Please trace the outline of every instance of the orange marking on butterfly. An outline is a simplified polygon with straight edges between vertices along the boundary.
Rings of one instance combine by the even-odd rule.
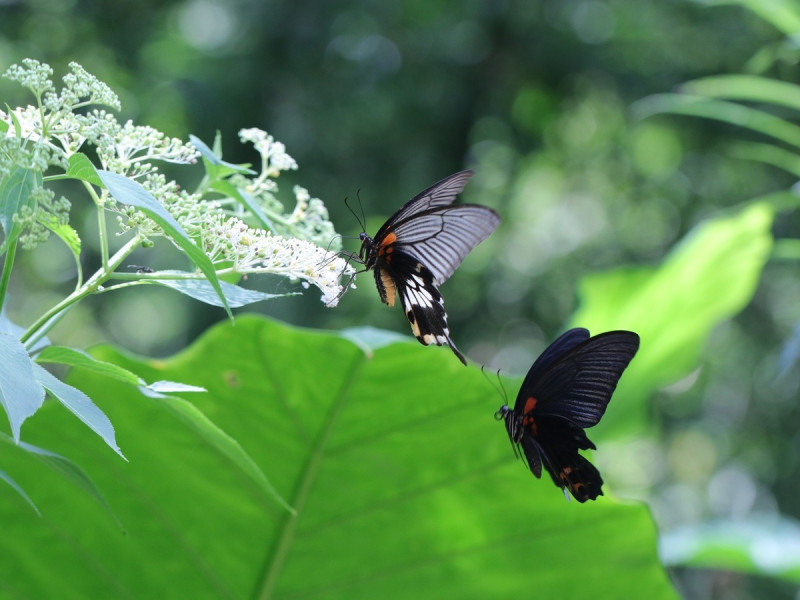
[[[393,252],[394,248],[393,245],[397,239],[397,235],[393,232],[389,232],[383,239],[380,244],[378,251],[379,256],[389,255]],[[387,256],[387,261],[389,257]]]
[[[383,300],[389,307],[394,306],[396,295],[396,287],[394,282],[391,277],[387,274],[385,270],[382,270],[380,275],[383,286]]]
[[[531,413],[535,409],[538,399],[534,397],[529,397],[526,402],[523,409],[523,427],[530,428],[532,435],[538,435],[538,428],[536,422]]]

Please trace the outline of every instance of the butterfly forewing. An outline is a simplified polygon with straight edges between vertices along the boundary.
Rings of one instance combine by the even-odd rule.
[[[534,377],[527,376],[515,403],[515,411],[524,410],[530,398],[536,398],[536,412],[540,415],[551,415],[565,418],[584,428],[593,426],[600,420],[623,372],[639,348],[639,338],[636,333],[625,331],[612,331],[595,336],[573,345],[537,368]],[[573,343],[587,330],[579,330],[579,335],[572,329],[556,341],[554,345],[564,338],[563,344]],[[537,367],[536,362],[530,371]]]
[[[486,207],[475,205],[458,205],[432,209],[416,216],[412,219],[395,225],[393,231],[397,237],[395,245],[427,266],[433,274],[437,284],[441,284],[449,278],[471,250],[491,235],[500,223],[500,219],[496,212]]]
[[[432,208],[443,206],[448,206],[454,202],[457,196],[463,189],[473,172],[469,170],[465,170],[446,177],[415,196],[399,209],[379,230],[374,239],[379,240],[389,231],[399,224],[419,213]]]

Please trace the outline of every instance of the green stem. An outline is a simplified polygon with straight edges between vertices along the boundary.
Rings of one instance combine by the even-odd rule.
[[[33,339],[38,340],[51,329],[59,319],[54,318],[67,310],[80,300],[89,295],[96,292],[107,279],[111,276],[113,272],[141,242],[143,238],[138,233],[112,256],[105,267],[100,269],[80,287],[37,319],[20,338],[21,342],[25,343]]]
[[[2,273],[0,276],[0,307],[4,306],[7,291],[17,247],[18,240],[16,237],[9,243],[6,254]]]
[[[104,204],[102,200],[96,193],[93,187],[90,183],[83,181],[83,184],[95,202],[97,208],[98,226],[100,242],[102,267],[100,268],[104,271],[109,271],[109,254],[108,237],[105,216]]]

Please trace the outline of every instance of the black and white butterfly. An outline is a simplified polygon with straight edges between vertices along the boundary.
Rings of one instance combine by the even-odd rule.
[[[603,415],[621,376],[639,348],[639,335],[629,331],[611,331],[591,337],[587,329],[577,328],[567,331],[551,344],[533,364],[521,386],[513,410],[504,405],[495,414],[496,420],[504,419],[506,428],[516,454],[520,457],[524,454],[530,469],[537,478],[541,477],[542,465],[547,470],[556,486],[569,491],[580,503],[602,494],[602,479],[598,470],[585,458],[579,454],[579,450],[596,449],[583,430],[597,424]]]
[[[402,207],[371,238],[364,232],[360,233],[361,245],[359,256],[366,270],[374,269],[376,284],[382,301],[392,307],[398,297],[414,334],[422,344],[448,345],[465,366],[466,360],[451,339],[442,297],[437,287],[451,276],[471,249],[484,240],[496,229],[500,222],[498,214],[490,208],[471,204],[451,205],[472,175],[472,171],[460,171],[438,182],[414,197]]]

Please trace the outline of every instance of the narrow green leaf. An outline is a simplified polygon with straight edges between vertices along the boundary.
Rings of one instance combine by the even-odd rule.
[[[121,367],[95,358],[83,351],[72,348],[60,346],[47,346],[36,356],[36,363],[52,363],[68,365],[74,367],[85,368],[101,375],[136,386],[144,384],[144,381],[135,374]]]
[[[121,524],[102,494],[85,471],[73,462],[61,455],[25,442],[19,441],[18,447],[34,456],[43,463],[61,475],[68,481],[80,488],[99,503],[117,523]],[[0,439],[9,443],[13,443],[12,439],[4,434],[0,433]]]
[[[800,127],[791,122],[764,111],[732,102],[696,96],[673,94],[657,94],[638,101],[632,107],[633,114],[640,119],[662,113],[670,113],[701,117],[724,122],[746,128],[800,148]]]
[[[768,144],[752,142],[739,142],[729,144],[729,150],[732,156],[748,160],[756,161],[771,165],[784,170],[799,178],[800,178],[800,155],[773,144]]]
[[[800,110],[800,87],[796,84],[753,75],[719,75],[690,81],[680,85],[680,91],[689,95],[768,103],[793,109]]]
[[[255,174],[255,171],[251,170],[247,165],[238,165],[224,161],[210,148],[200,139],[194,135],[190,135],[190,141],[201,154],[203,158],[211,166],[215,167],[214,175],[216,179],[235,173],[250,174]]]
[[[9,130],[10,129],[10,125],[4,121],[0,120],[0,133],[6,134]]]
[[[15,138],[22,138],[22,129],[21,124],[16,114],[6,102],[6,111],[10,118],[14,127]]]
[[[78,179],[100,187],[105,187],[96,167],[86,155],[81,153],[75,153],[69,157],[68,168],[66,172],[67,177]]]
[[[272,222],[260,206],[252,196],[245,191],[237,187],[225,180],[217,180],[211,184],[210,189],[211,189],[236,200],[250,211],[257,219],[262,228],[267,229],[274,233],[276,230]]]
[[[148,397],[160,399],[169,397],[164,394],[169,393],[198,392],[206,392],[206,388],[175,382],[165,381],[161,380],[148,385],[142,385],[138,388],[142,394]]]
[[[0,470],[0,478],[11,486],[20,496],[24,498],[27,503],[31,506],[38,516],[42,516],[41,515],[40,511],[23,489],[9,475],[2,470]]]
[[[105,441],[107,445],[124,458],[125,457],[116,443],[114,427],[109,419],[97,405],[85,394],[79,390],[62,382],[39,365],[34,364],[34,375],[37,381],[55,398],[59,401]]]
[[[623,376],[614,397],[613,410],[609,410],[596,430],[600,435],[623,429],[644,430],[649,422],[647,404],[641,399],[650,397],[654,390],[684,377],[696,368],[703,345],[713,327],[741,311],[752,297],[772,247],[771,226],[774,212],[767,203],[756,203],[734,215],[707,221],[695,228],[665,259],[658,268],[625,268],[590,275],[579,283],[580,308],[573,316],[571,324],[588,328],[593,334],[613,329],[631,329],[641,336],[640,350]]]
[[[203,387],[191,385],[183,383],[163,380],[159,380],[147,386],[147,387],[154,391],[161,393],[181,392],[206,392],[207,390]]]
[[[800,32],[800,12],[796,0],[716,0],[716,4],[733,4],[742,6],[747,8],[790,38],[795,38]]]
[[[276,490],[258,466],[237,441],[212,422],[193,404],[181,398],[169,396],[162,399],[163,404],[181,419],[185,423],[193,428],[203,440],[227,458],[258,485],[266,494],[284,508],[291,513],[296,512]]]
[[[216,306],[224,306],[215,290],[208,281],[195,279],[164,279],[155,278],[145,280],[150,283],[168,287],[202,302]],[[235,308],[270,299],[287,296],[298,295],[294,293],[280,294],[272,294],[244,288],[220,280],[220,287],[229,307]],[[187,273],[180,271],[157,271],[158,275],[167,274],[186,275]]]
[[[719,569],[779,578],[794,583],[800,583],[800,524],[792,519],[777,517],[765,517],[731,521],[719,521],[685,527],[665,533],[660,545],[660,552],[665,565],[672,566]]]
[[[0,333],[0,401],[8,416],[13,437],[18,443],[22,423],[40,408],[44,400],[44,390],[34,378],[34,364],[23,345],[17,337],[4,333]]]
[[[100,178],[111,194],[117,201],[123,204],[135,206],[141,210],[160,225],[179,247],[184,250],[192,262],[202,271],[220,299],[228,315],[232,320],[233,316],[223,293],[214,267],[211,261],[186,233],[180,225],[153,196],[138,183],[124,176],[106,171],[98,171]]]

